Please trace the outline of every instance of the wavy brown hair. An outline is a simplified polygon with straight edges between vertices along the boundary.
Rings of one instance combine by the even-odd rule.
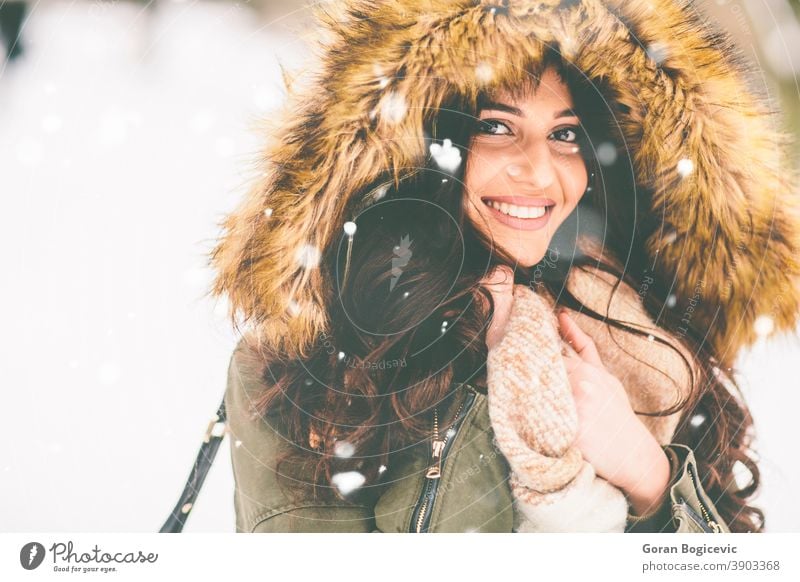
[[[494,308],[491,295],[479,283],[494,266],[504,264],[515,270],[515,283],[542,285],[562,305],[578,310],[627,333],[644,335],[648,333],[594,311],[569,292],[565,283],[571,269],[600,268],[618,279],[636,288],[645,274],[654,280],[643,296],[643,305],[657,324],[694,354],[694,364],[666,340],[655,338],[680,353],[692,377],[689,396],[668,410],[640,414],[661,416],[681,412],[674,440],[694,449],[702,485],[733,532],[763,531],[764,514],[747,503],[759,485],[759,473],[751,448],[753,422],[730,370],[719,370],[713,348],[703,341],[703,333],[682,319],[671,293],[672,282],[659,274],[644,251],[645,242],[662,227],[648,193],[634,182],[631,160],[615,121],[619,105],[607,86],[589,81],[550,51],[539,64],[526,67],[526,82],[502,89],[516,96],[535,88],[542,70],[552,65],[570,89],[583,127],[581,148],[587,166],[594,170],[594,180],[575,211],[559,228],[542,263],[525,269],[472,224],[464,211],[469,199],[463,195],[463,163],[453,175],[442,171],[432,162],[426,167],[410,168],[399,183],[387,176],[362,193],[362,199],[379,191],[385,195],[356,215],[357,229],[345,280],[346,240],[323,251],[320,267],[337,292],[329,314],[329,333],[320,336],[309,358],[288,361],[265,353],[264,383],[268,386],[255,404],[260,414],[271,417],[294,445],[278,462],[282,485],[290,493],[325,498],[339,497],[330,480],[338,471],[357,470],[367,478],[363,486],[346,498],[356,502],[376,495],[391,480],[393,460],[426,440],[434,408],[450,400],[458,383],[467,383],[486,393],[486,328]],[[440,140],[447,136],[466,158],[484,93],[472,99],[457,96],[433,115],[426,128],[426,138]],[[590,234],[603,241],[603,258],[582,251],[577,235]],[[287,460],[314,467],[312,483],[300,483],[285,466]],[[336,441],[349,442],[357,453],[345,458],[333,454]],[[740,487],[733,475],[737,461],[749,471],[749,482]],[[606,155],[596,155],[601,143]],[[618,155],[608,157],[610,145]]]

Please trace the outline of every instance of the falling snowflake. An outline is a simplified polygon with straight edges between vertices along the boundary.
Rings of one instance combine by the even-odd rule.
[[[687,158],[683,158],[677,162],[677,171],[681,177],[685,177],[692,173],[694,169],[694,165],[693,161]]]
[[[334,474],[331,479],[332,484],[337,488],[341,495],[345,496],[359,488],[364,483],[366,479],[364,475],[357,471],[348,471]]]
[[[240,440],[236,440],[234,444],[236,448],[238,448],[242,445],[242,441]]]
[[[409,292],[407,291],[403,293],[403,298],[408,298],[409,294]]]
[[[348,237],[352,237],[355,233],[357,229],[356,223],[352,221],[344,222],[343,228],[345,233]]]
[[[693,415],[690,421],[690,425],[695,428],[700,427],[706,420],[705,414],[700,413]]]
[[[763,337],[770,335],[774,329],[774,321],[772,317],[767,315],[761,315],[756,318],[754,325],[754,331],[758,336]]]
[[[677,297],[673,294],[671,294],[667,297],[666,301],[666,305],[668,308],[672,308],[676,305],[677,301]]]
[[[266,208],[264,211],[264,216],[268,218],[272,216],[273,213],[273,209],[271,208]]]
[[[313,380],[311,378],[307,378],[304,380],[304,384],[307,386],[311,386],[313,384]]]
[[[381,115],[386,121],[395,124],[400,123],[403,119],[407,111],[407,106],[405,98],[397,92],[392,91],[387,93],[382,102],[381,107]]]
[[[573,59],[577,50],[577,44],[576,40],[572,37],[567,35],[562,38],[559,43],[560,53],[569,59]]]
[[[647,45],[646,52],[647,56],[659,67],[668,56],[668,48],[666,44],[662,42],[656,41]]]
[[[311,269],[317,267],[319,263],[321,254],[318,248],[309,244],[304,244],[297,252],[295,256],[297,263],[305,269]]]
[[[677,238],[677,232],[673,230],[668,231],[663,238],[663,240],[664,244],[672,244]]]
[[[452,141],[448,138],[443,141],[442,145],[434,143],[430,145],[430,152],[440,169],[452,173],[458,169],[461,163],[461,154],[459,150],[452,145]]]
[[[97,131],[97,137],[100,142],[105,145],[117,145],[123,143],[127,139],[131,125],[131,114],[115,109],[110,109],[103,114],[100,121],[100,125]]]
[[[485,84],[489,83],[492,79],[494,75],[493,67],[489,64],[485,62],[481,62],[476,66],[475,70],[475,74],[477,81],[481,84]]]
[[[294,300],[290,300],[289,303],[288,307],[289,313],[293,316],[297,316],[301,313],[301,309],[298,303]]]
[[[389,187],[389,184],[383,184],[375,189],[372,195],[374,201],[377,201],[385,197]]]
[[[334,455],[341,458],[349,458],[355,453],[355,448],[353,444],[347,441],[336,441],[334,445]]]
[[[100,383],[105,386],[111,386],[116,384],[121,377],[121,372],[120,368],[116,362],[104,362],[97,371],[97,377]]]
[[[378,473],[381,474],[387,470],[387,469],[386,465],[382,465],[384,464],[380,465],[378,469]]]
[[[456,433],[456,431],[452,428],[451,428],[446,431],[446,436],[452,438]]]
[[[197,135],[201,135],[207,133],[215,123],[215,117],[212,111],[206,109],[202,109],[194,112],[188,121],[189,128]]]
[[[518,176],[522,173],[522,168],[518,165],[514,164],[510,164],[512,165],[507,166],[506,171],[508,175],[513,177]]]
[[[598,145],[596,152],[597,159],[600,164],[604,166],[612,166],[616,161],[618,156],[616,147],[613,143],[607,142],[603,142]]]
[[[385,76],[385,73],[381,67],[376,62],[373,66],[373,71],[375,75],[378,80],[378,84],[380,88],[385,88],[389,84],[390,80],[389,78]]]
[[[654,340],[654,336],[652,334],[648,334],[647,339],[649,342],[653,342]]]
[[[341,360],[345,359],[346,355],[343,351],[339,351],[337,357],[339,361],[343,361]]]
[[[54,133],[61,129],[62,125],[62,120],[58,115],[51,114],[44,117],[41,121],[41,126],[43,130],[47,133]]]
[[[270,84],[264,83],[260,83],[252,85],[252,104],[258,109],[264,111],[268,111],[278,104],[277,99],[278,96]]]

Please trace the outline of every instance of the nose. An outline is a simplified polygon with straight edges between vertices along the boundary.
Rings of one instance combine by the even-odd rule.
[[[520,185],[527,185],[536,189],[546,189],[554,183],[556,176],[550,151],[546,144],[532,144],[519,150],[508,162],[505,169],[507,174],[512,181]]]

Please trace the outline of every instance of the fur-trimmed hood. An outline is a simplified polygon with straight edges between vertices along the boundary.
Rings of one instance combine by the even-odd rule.
[[[765,97],[751,87],[749,73],[726,35],[711,29],[687,0],[534,1],[518,0],[338,0],[318,6],[320,69],[308,83],[287,81],[288,98],[261,159],[264,176],[223,224],[224,232],[210,259],[217,276],[212,293],[228,296],[232,316],[255,327],[270,349],[290,356],[307,354],[319,333],[327,329],[327,313],[335,292],[316,263],[321,251],[344,238],[343,227],[375,193],[361,194],[387,173],[399,181],[405,168],[423,166],[428,155],[424,128],[437,109],[455,94],[474,96],[479,90],[521,77],[523,63],[540,58],[545,46],[552,46],[586,75],[608,87],[639,186],[651,192],[648,203],[664,225],[649,236],[646,249],[661,275],[674,283],[674,294],[682,305],[697,297],[697,280],[705,283],[693,310],[694,326],[705,331],[724,362],[731,362],[740,348],[754,342],[762,322],[776,331],[794,330],[800,304],[800,214],[794,178],[786,161],[788,136],[782,133]]]

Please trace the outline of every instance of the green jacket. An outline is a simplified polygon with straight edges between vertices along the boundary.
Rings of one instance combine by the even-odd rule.
[[[283,493],[276,481],[275,460],[289,445],[277,429],[276,417],[252,418],[250,406],[264,388],[258,368],[240,358],[242,342],[231,357],[225,398],[236,488],[234,498],[237,532],[512,532],[514,527],[512,505],[513,499],[508,483],[508,465],[493,441],[486,396],[467,384],[459,385],[458,390],[463,393],[442,416],[456,431],[446,440],[440,479],[429,479],[424,475],[431,463],[430,441],[395,455],[385,475],[385,483],[374,496],[364,496],[372,500],[358,505],[343,500],[332,502],[292,500]],[[650,515],[638,517],[629,516],[626,531],[643,532],[729,532],[713,505],[700,486],[693,452],[687,446],[672,444],[664,447],[673,468],[668,500]],[[310,480],[310,475],[293,474],[294,478]],[[462,403],[460,414],[453,416]]]

